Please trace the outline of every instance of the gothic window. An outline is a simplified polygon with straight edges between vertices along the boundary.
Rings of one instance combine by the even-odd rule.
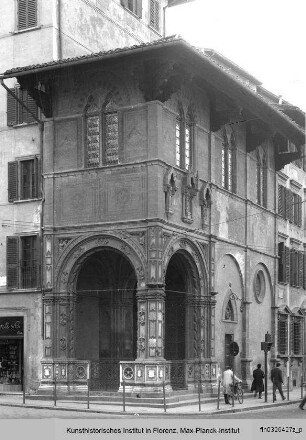
[[[85,110],[86,128],[86,163],[87,167],[94,167],[102,165],[109,165],[118,163],[118,115],[116,106],[111,97],[106,102],[101,111],[95,103],[92,97],[90,97]]]
[[[184,112],[182,108],[179,109],[179,115],[176,120],[176,165],[183,170],[190,171],[192,166],[193,143],[193,124],[192,117],[189,113],[185,118]]]
[[[105,165],[115,164],[118,163],[118,114],[116,110],[116,106],[112,100],[109,100],[105,106],[103,114],[104,132],[105,136],[104,143],[104,155],[105,153],[104,161]]]
[[[235,172],[236,150],[236,143],[234,134],[232,130],[224,128],[223,132],[222,151],[221,155],[222,173],[222,187],[230,191],[235,192]]]
[[[256,171],[256,179],[257,199],[257,203],[262,206],[267,207],[267,167],[266,156],[263,150],[258,148],[257,152]]]

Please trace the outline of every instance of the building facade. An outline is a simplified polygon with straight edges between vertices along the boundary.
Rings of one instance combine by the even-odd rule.
[[[1,207],[0,234],[0,359],[1,363],[0,390],[20,390],[22,386],[22,376],[25,371],[27,391],[36,390],[40,384],[41,370],[38,360],[44,356],[41,336],[43,324],[41,274],[42,213],[43,200],[41,190],[41,168],[42,132],[36,118],[41,119],[41,112],[34,98],[20,88],[17,80],[13,78],[5,82],[6,89],[0,86],[0,141],[1,145],[0,178],[0,203]],[[102,50],[107,50],[149,42],[161,37],[164,31],[163,9],[168,3],[163,0],[78,0],[73,2],[66,0],[13,0],[2,5],[1,15],[0,36],[1,72],[11,67],[48,62],[59,59],[85,55]]]
[[[34,337],[42,351],[33,357],[40,391],[51,389],[55,376],[62,391],[82,389],[90,376],[90,387],[95,390],[122,390],[123,379],[130,393],[161,393],[164,383],[168,392],[178,389],[194,389],[200,379],[206,392],[213,392],[219,370],[232,365],[247,387],[254,367],[264,359],[260,344],[268,331],[274,341],[271,364],[279,354],[278,331],[279,312],[278,267],[279,206],[277,202],[279,170],[293,159],[292,152],[282,152],[282,143],[290,141],[296,150],[294,158],[300,157],[304,138],[303,128],[268,100],[256,80],[233,64],[228,68],[228,60],[209,51],[201,52],[180,39],[166,38],[153,42],[60,61],[7,70],[3,77],[4,83],[15,77],[23,91],[29,94],[41,111],[38,120],[41,138],[40,167],[37,191],[41,192],[42,218],[40,240],[41,283],[40,306],[34,311],[41,316],[41,332]],[[21,238],[9,236],[6,265],[14,274],[14,260]],[[239,355],[233,359],[229,351],[232,340],[239,344]],[[8,273],[10,296],[18,291],[13,276]],[[10,179],[9,194],[15,194],[14,179]],[[297,313],[304,325],[303,304]]]

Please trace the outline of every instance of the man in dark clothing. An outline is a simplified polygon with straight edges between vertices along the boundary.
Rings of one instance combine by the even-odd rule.
[[[285,400],[285,398],[283,394],[282,387],[283,380],[282,377],[282,373],[279,367],[280,367],[280,363],[278,362],[277,362],[275,367],[271,370],[271,380],[273,383],[273,402],[276,401],[276,389],[278,389],[280,394],[282,398],[282,400]]]
[[[261,368],[261,364],[258,364],[256,369],[253,371],[253,381],[251,391],[255,391],[255,393],[254,397],[258,396],[257,395],[257,393],[259,393],[259,397],[257,398],[261,399],[262,392],[264,391],[264,384],[263,379],[265,376],[265,375]]]

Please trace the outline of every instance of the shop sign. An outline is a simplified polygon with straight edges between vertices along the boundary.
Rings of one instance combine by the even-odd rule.
[[[23,317],[0,317],[0,337],[15,336],[23,336],[24,332],[24,326]]]

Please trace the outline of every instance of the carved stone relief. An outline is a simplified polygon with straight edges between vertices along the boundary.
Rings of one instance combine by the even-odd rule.
[[[190,171],[183,180],[182,191],[183,198],[183,202],[182,207],[183,207],[182,220],[187,223],[193,223],[193,199],[198,191],[198,174],[191,173]]]

